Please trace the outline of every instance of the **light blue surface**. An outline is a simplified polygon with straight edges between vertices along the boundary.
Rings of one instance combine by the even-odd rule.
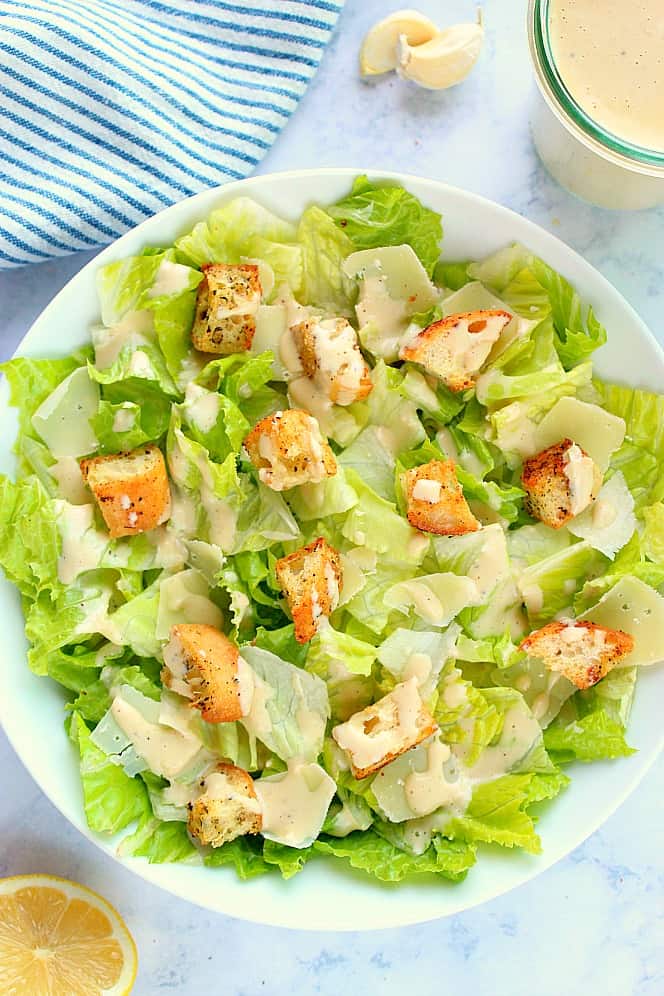
[[[137,942],[141,959],[136,994],[205,992],[236,996],[337,993],[500,996],[659,996],[664,990],[664,933],[661,913],[664,884],[662,808],[664,766],[661,762],[607,824],[570,857],[520,889],[476,910],[424,926],[367,934],[310,934],[251,926],[201,911],[134,878],[85,841],[46,801],[3,740],[0,744],[0,875],[44,871],[74,878],[101,892],[122,911]],[[458,89],[439,94],[417,90],[392,77],[364,85],[356,76],[357,51],[365,30],[398,2],[348,0],[337,35],[309,92],[261,168],[261,172],[322,165],[377,166],[435,177],[491,197],[531,218],[577,249],[616,285],[664,343],[664,211],[616,215],[585,206],[556,186],[540,168],[528,139],[527,106],[530,81],[521,2],[489,0],[484,6],[488,35],[486,50],[474,74]],[[0,276],[1,353],[8,355],[44,305],[89,256],[83,255]],[[449,0],[445,5],[421,0],[418,7],[435,17],[443,7],[446,23],[475,16],[470,0]]]

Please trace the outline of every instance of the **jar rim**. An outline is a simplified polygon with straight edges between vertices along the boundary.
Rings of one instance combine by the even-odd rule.
[[[656,168],[653,172],[657,174],[664,168],[664,150],[659,151],[632,143],[604,128],[581,108],[566,86],[558,70],[553,53],[549,29],[549,12],[550,0],[529,0],[529,37],[532,57],[540,79],[548,94],[568,121],[572,123],[594,146],[599,145],[602,151],[612,153],[621,158],[626,166]]]

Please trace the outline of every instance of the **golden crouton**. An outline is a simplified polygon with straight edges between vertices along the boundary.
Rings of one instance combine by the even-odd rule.
[[[366,398],[373,388],[370,371],[359,348],[356,330],[344,319],[339,318],[321,321],[307,320],[291,327],[291,333],[300,357],[304,373],[333,403],[345,406]]]
[[[222,762],[201,780],[202,793],[194,802],[189,804],[188,831],[203,844],[218,847],[243,835],[260,833],[262,825],[262,817],[252,778],[244,769]]]
[[[179,624],[172,627],[169,641],[164,648],[164,667],[161,675],[164,685],[177,693],[189,698],[207,723],[235,722],[249,712],[253,687],[250,668],[239,658],[238,647],[215,627],[205,624]]]
[[[373,704],[352,716],[348,721],[333,728],[332,735],[339,746],[347,752],[354,778],[361,779],[373,774],[405,752],[420,743],[439,730],[437,724],[423,703],[419,694],[416,677],[399,684],[388,694]]]
[[[278,560],[275,565],[277,581],[286,598],[295,625],[295,639],[300,643],[305,643],[312,639],[323,616],[328,617],[337,606],[342,582],[342,568],[340,554],[321,537],[312,543]]]
[[[202,266],[204,277],[198,287],[195,318],[191,336],[193,346],[201,352],[224,355],[246,351],[250,348],[256,329],[256,316],[261,300],[261,286],[258,266],[254,264],[238,264],[210,263]]]
[[[314,417],[299,409],[287,409],[265,417],[254,427],[244,440],[244,445],[252,462],[258,471],[259,479],[272,490],[279,491],[307,483],[316,483],[337,473],[337,464],[333,453],[320,431],[318,423]]]
[[[171,501],[166,466],[162,453],[157,446],[151,444],[128,452],[88,458],[80,461],[80,467],[83,478],[94,494],[111,537],[116,538],[148,531],[165,522],[170,517]]]
[[[472,513],[464,496],[456,475],[454,460],[433,460],[426,464],[410,469],[402,476],[407,502],[407,519],[412,525],[420,530],[441,535],[458,535],[478,530],[481,525]]]
[[[502,331],[513,317],[509,312],[500,310],[477,310],[477,311],[455,314],[435,322],[424,329],[411,341],[401,348],[399,355],[402,360],[409,360],[419,364],[428,372],[439,378],[455,393],[473,387],[476,378]]]
[[[525,506],[529,514],[555,529],[559,529],[582,511],[596,498],[602,483],[602,473],[589,456],[571,440],[566,438],[525,461],[521,479],[526,493]]]
[[[620,630],[611,630],[587,621],[566,622],[554,621],[532,633],[520,644],[520,650],[543,661],[548,670],[561,673],[580,689],[586,689],[597,683],[627,655],[633,650],[634,642],[632,636]]]

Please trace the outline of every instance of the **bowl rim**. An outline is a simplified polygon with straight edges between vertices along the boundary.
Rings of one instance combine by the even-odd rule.
[[[587,840],[620,806],[641,782],[664,748],[664,728],[657,744],[625,781],[620,790],[586,822],[574,841],[557,849],[549,842],[545,850],[520,871],[516,880],[468,902],[461,901],[433,914],[403,917],[386,911],[370,924],[328,922],[324,917],[318,922],[303,922],[286,908],[279,918],[261,915],[257,903],[256,913],[223,909],[192,895],[185,882],[165,883],[159,880],[159,871],[164,868],[187,866],[151,865],[144,859],[119,857],[113,849],[116,838],[102,838],[86,825],[82,804],[78,819],[69,814],[56,798],[54,790],[40,781],[37,767],[20,747],[7,722],[10,700],[0,696],[0,723],[16,755],[39,788],[65,819],[108,857],[162,890],[204,908],[252,923],[292,929],[348,931],[389,929],[437,920],[482,905],[519,888],[551,867]],[[403,172],[367,167],[321,167],[264,173],[206,189],[165,208],[117,238],[74,274],[39,314],[21,340],[12,356],[30,355],[30,339],[57,308],[59,300],[75,284],[90,278],[99,266],[125,256],[124,246],[150,231],[156,221],[181,213],[185,204],[195,210],[197,203],[206,203],[216,195],[225,201],[238,194],[251,196],[254,187],[259,200],[261,187],[278,180],[291,182],[311,178],[353,179],[362,173],[379,181],[385,180],[406,186],[411,182],[434,191],[441,200],[446,196],[469,201],[507,221],[514,221],[557,248],[574,268],[586,272],[600,289],[619,299],[642,336],[657,356],[659,377],[664,381],[664,349],[634,308],[604,275],[560,238],[524,216],[483,196],[436,179]],[[252,883],[243,881],[242,886],[249,891]],[[7,406],[0,398],[0,411]],[[341,867],[334,875],[342,876]]]

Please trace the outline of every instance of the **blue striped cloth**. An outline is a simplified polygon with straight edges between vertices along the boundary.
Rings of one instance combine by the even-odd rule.
[[[20,265],[102,245],[167,205],[205,188],[247,175],[275,140],[315,72],[342,8],[344,0],[28,0],[0,0],[0,268]]]

